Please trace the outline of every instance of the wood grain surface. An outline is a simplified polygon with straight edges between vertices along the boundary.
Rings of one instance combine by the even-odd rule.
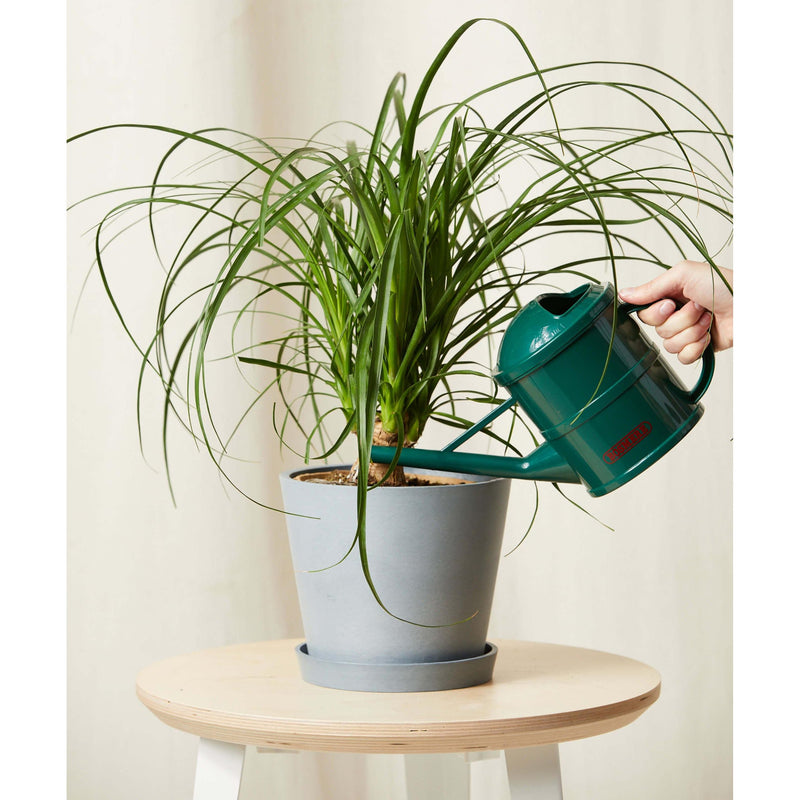
[[[496,640],[499,651],[493,680],[481,686],[441,692],[387,694],[343,691],[310,685],[301,679],[294,649],[301,640],[280,640],[229,646],[171,658],[145,668],[137,677],[137,697],[160,719],[170,726],[205,738],[280,749],[374,753],[460,752],[503,749],[567,741],[601,734],[628,725],[659,697],[661,676],[652,668],[629,658],[598,651],[552,644]]]

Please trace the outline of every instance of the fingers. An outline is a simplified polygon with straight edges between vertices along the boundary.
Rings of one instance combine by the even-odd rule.
[[[627,302],[639,305],[653,303],[664,298],[674,298],[681,301],[686,299],[683,290],[685,279],[684,271],[679,264],[678,266],[665,271],[650,281],[637,287],[623,289],[619,293],[620,298]]]
[[[656,333],[664,339],[667,340],[695,326],[704,314],[709,315],[705,327],[707,329],[710,322],[710,316],[702,307],[695,303],[687,303],[668,317],[662,322],[656,324]]]
[[[667,352],[677,355],[680,362],[684,364],[690,364],[700,358],[710,340],[710,333],[709,329],[712,319],[712,315],[697,304],[689,303],[684,306],[673,314],[661,325],[656,327],[656,331],[664,340],[664,347]]]
[[[683,347],[678,354],[678,360],[683,364],[690,364],[700,359],[709,343],[711,339],[710,333],[706,333],[701,339]]]
[[[662,326],[676,310],[676,302],[670,299],[656,303],[638,312],[639,319],[646,324],[656,327]]]
[[[692,287],[699,273],[707,278],[708,265],[685,261],[662,273],[652,280],[639,286],[622,290],[618,293],[624,301],[638,305],[650,305],[638,313],[638,317],[643,322],[654,327],[657,333],[664,341],[664,347],[667,352],[677,355],[680,363],[689,364],[700,358],[710,339],[711,315],[704,306],[690,299],[696,295]]]

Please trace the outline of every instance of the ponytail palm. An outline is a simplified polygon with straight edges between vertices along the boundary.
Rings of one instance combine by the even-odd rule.
[[[431,419],[461,429],[471,424],[459,410],[458,376],[487,376],[487,365],[475,364],[474,351],[494,331],[502,330],[519,308],[521,288],[558,273],[591,279],[607,270],[614,282],[621,261],[647,262],[665,268],[678,257],[701,257],[717,268],[698,223],[712,216],[731,222],[730,136],[711,108],[686,86],[651,66],[610,62],[589,62],[539,68],[516,30],[498,20],[527,59],[528,69],[446,106],[429,108],[428,90],[451,50],[479,19],[459,27],[433,61],[409,103],[403,74],[392,79],[371,130],[353,125],[352,140],[341,146],[324,142],[330,129],[292,147],[223,128],[190,132],[158,125],[112,125],[79,134],[75,139],[125,126],[160,133],[172,138],[149,183],[127,189],[95,228],[96,264],[109,298],[142,357],[142,374],[152,369],[164,385],[164,455],[167,420],[175,416],[203,445],[224,476],[232,431],[220,431],[209,403],[206,381],[211,335],[223,326],[233,342],[228,354],[248,381],[263,375],[243,416],[276,397],[275,430],[288,445],[301,433],[304,460],[330,458],[353,433],[357,441],[358,526],[354,533],[367,580],[365,508],[370,483],[403,481],[399,467],[367,470],[372,442],[412,447]],[[163,287],[150,340],[138,341],[130,331],[110,278],[105,248],[122,233],[130,212],[149,224],[154,251],[165,266]],[[644,129],[608,124],[577,127],[563,121],[558,109],[565,100],[600,91],[613,93],[644,109],[652,124]],[[579,244],[564,263],[526,266],[525,251],[563,236]],[[207,151],[197,169],[204,179],[185,182],[166,179],[178,154],[191,147]],[[488,120],[481,102],[524,86],[524,94],[498,119]],[[178,212],[185,228],[168,255],[160,238],[162,212]],[[254,320],[267,316],[278,332],[260,337]],[[472,394],[484,403],[500,403],[489,380],[485,391]],[[644,243],[654,230],[669,252],[656,253]],[[613,80],[593,76],[616,72],[626,77]],[[240,333],[254,332],[242,346]]]

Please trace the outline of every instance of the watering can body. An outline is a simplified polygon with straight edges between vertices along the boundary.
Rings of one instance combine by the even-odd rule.
[[[401,465],[561,482],[583,483],[592,496],[602,496],[633,479],[677,444],[696,424],[704,412],[699,400],[711,381],[714,367],[713,348],[706,348],[697,385],[689,391],[629,315],[641,307],[624,304],[617,306],[613,285],[585,284],[570,292],[542,294],[522,309],[511,322],[501,343],[493,379],[508,391],[511,398],[441,451],[409,448],[373,447],[373,460],[389,464],[395,457]],[[528,456],[520,458],[459,452],[454,449],[516,403],[541,432],[544,442]]]

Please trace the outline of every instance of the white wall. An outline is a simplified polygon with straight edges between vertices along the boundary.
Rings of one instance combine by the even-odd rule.
[[[145,411],[147,464],[136,449],[135,390],[138,361],[93,275],[88,281],[69,337],[68,730],[69,791],[71,800],[190,797],[195,744],[192,738],[163,726],[135,700],[135,672],[152,661],[186,651],[241,641],[302,635],[282,521],[224,490],[203,455],[178,436],[173,442],[178,508],[172,507],[158,456],[158,394],[150,391]],[[460,21],[489,13],[517,26],[542,65],[594,57],[649,62],[692,84],[731,123],[731,14],[728,0],[654,2],[567,0],[556,3],[292,0],[136,0],[71,0],[69,6],[68,133],[113,121],[165,122],[188,129],[221,124],[266,136],[306,135],[332,119],[372,120],[389,77],[402,68],[414,88],[430,58]],[[502,563],[491,627],[492,637],[546,640],[619,652],[654,665],[663,675],[662,699],[633,725],[610,735],[562,746],[565,798],[682,800],[731,797],[731,357],[721,354],[702,423],[678,449],[630,486],[594,502],[575,489],[568,492],[616,531],[610,532],[544,488],[538,525],[526,544]],[[302,777],[275,757],[251,755],[245,767],[244,797],[350,798],[393,795],[392,771],[358,757],[302,756]],[[163,142],[150,135],[113,134],[70,147],[69,200],[100,189],[142,180]],[[484,71],[508,58],[507,38],[490,33],[483,42],[474,33],[440,84],[442,93],[474,85]],[[91,212],[79,209],[70,216],[68,300],[71,314],[91,258]],[[135,246],[119,265],[120,286],[142,309],[142,326],[160,274]],[[278,502],[276,474],[284,464],[264,423],[263,497]],[[527,487],[514,487],[507,537],[514,543],[530,503]]]

